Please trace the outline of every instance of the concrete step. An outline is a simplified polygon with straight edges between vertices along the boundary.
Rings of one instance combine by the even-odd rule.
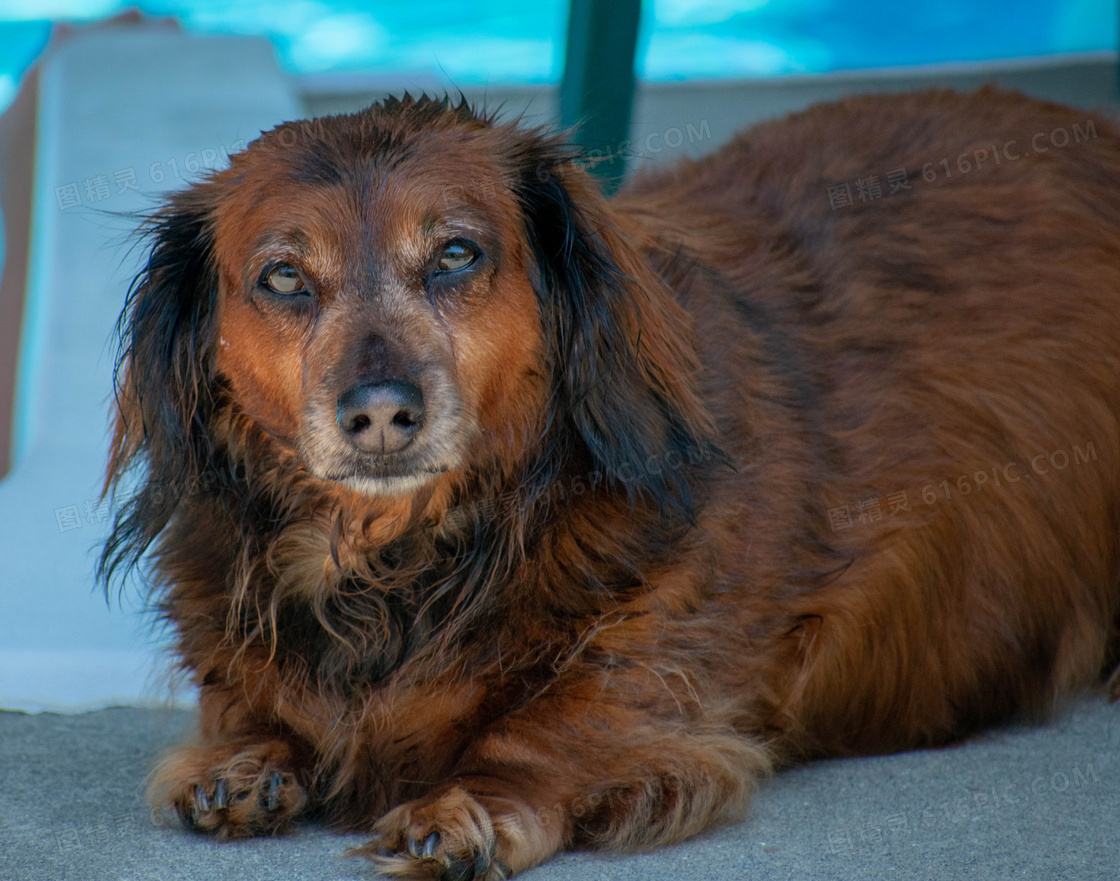
[[[44,61],[38,98],[28,299],[23,318],[16,401],[14,471],[0,483],[0,708],[75,708],[158,699],[167,690],[151,672],[159,640],[149,633],[150,619],[139,615],[138,587],[108,604],[92,578],[98,546],[107,534],[109,510],[98,502],[106,458],[114,350],[110,342],[129,284],[145,253],[135,245],[136,212],[150,212],[163,194],[227,160],[227,155],[281,121],[303,116],[303,108],[264,38],[190,36],[167,29],[129,28],[95,30],[74,36]]]

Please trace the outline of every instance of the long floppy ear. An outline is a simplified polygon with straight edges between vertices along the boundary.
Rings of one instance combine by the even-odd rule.
[[[561,419],[584,445],[606,481],[621,482],[632,495],[647,495],[660,507],[691,508],[687,466],[715,455],[713,421],[696,387],[699,367],[690,319],[641,251],[643,232],[615,213],[590,176],[576,165],[573,155],[560,140],[528,132],[515,159],[520,171],[517,193],[538,272],[537,284],[553,368],[553,392]]]
[[[118,326],[119,345],[115,386],[116,410],[105,492],[116,493],[129,477],[131,495],[116,513],[113,530],[102,551],[97,574],[107,584],[119,566],[133,567],[169,521],[183,493],[202,476],[212,454],[208,425],[213,406],[212,389],[213,316],[216,308],[217,274],[212,255],[211,202],[204,184],[173,195],[149,221],[146,236],[152,243],[146,265],[133,281]]]

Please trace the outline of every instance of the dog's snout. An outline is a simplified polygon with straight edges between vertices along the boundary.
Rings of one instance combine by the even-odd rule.
[[[404,449],[414,438],[422,426],[425,415],[423,395],[419,387],[413,383],[399,380],[360,383],[342,394],[338,401],[337,419],[341,431],[353,445],[363,452],[378,454],[390,454]]]

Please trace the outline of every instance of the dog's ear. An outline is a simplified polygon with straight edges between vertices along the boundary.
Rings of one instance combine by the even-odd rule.
[[[697,389],[699,365],[690,319],[642,250],[642,231],[618,217],[589,174],[579,168],[572,153],[558,140],[529,132],[514,159],[519,176],[515,186],[538,275],[536,283],[549,344],[557,414],[586,447],[604,480],[623,483],[632,494],[643,494],[660,506],[690,507],[688,466],[715,455],[713,421]]]
[[[167,524],[185,490],[196,485],[213,456],[207,425],[213,408],[212,355],[218,277],[212,253],[212,202],[205,184],[174,194],[147,224],[147,238],[152,243],[145,266],[133,281],[118,326],[119,345],[115,386],[116,410],[105,491],[115,493],[128,482],[128,497],[115,516],[114,527],[101,555],[98,574],[106,583],[121,564],[131,568]]]

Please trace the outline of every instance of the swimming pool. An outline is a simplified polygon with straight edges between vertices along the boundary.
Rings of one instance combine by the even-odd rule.
[[[1117,4],[1112,0],[1028,0],[979,3],[956,0],[914,0],[900,13],[898,3],[883,0],[855,3],[820,0],[646,0],[637,56],[638,75],[649,80],[756,77],[956,61],[961,62],[1117,49]],[[19,77],[45,43],[50,28],[44,17],[89,20],[112,14],[131,4],[153,15],[174,15],[190,30],[208,33],[263,33],[272,40],[284,67],[295,74],[362,72],[459,84],[557,82],[561,72],[567,0],[483,0],[467,5],[458,0],[373,0],[238,0],[2,0],[0,8],[0,107],[13,95]]]

